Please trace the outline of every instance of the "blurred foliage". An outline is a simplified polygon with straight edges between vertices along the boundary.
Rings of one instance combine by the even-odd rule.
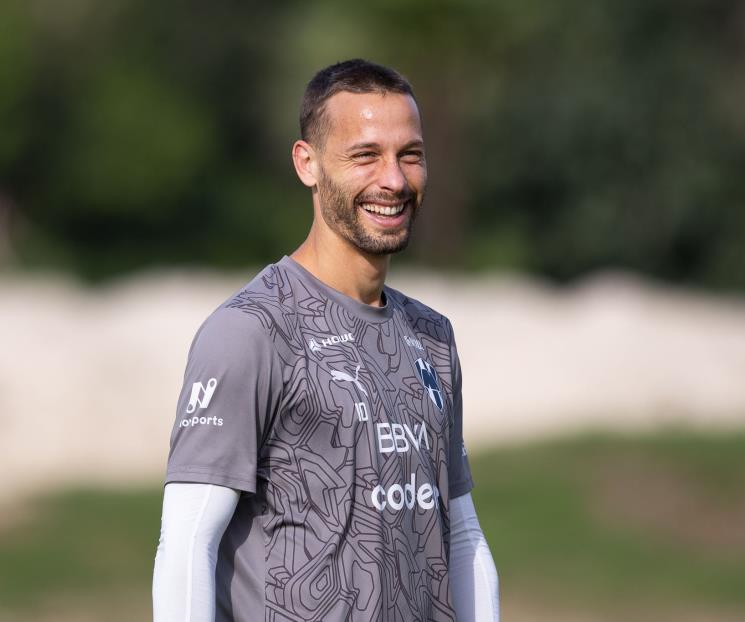
[[[98,278],[142,266],[169,263],[205,263],[224,266],[268,263],[302,241],[311,217],[308,192],[295,180],[289,157],[302,89],[316,70],[340,59],[361,56],[397,67],[412,80],[424,113],[431,186],[409,260],[474,269],[499,267],[529,270],[562,280],[605,267],[624,267],[678,282],[727,289],[745,289],[745,180],[738,170],[745,159],[745,4],[735,0],[644,0],[549,3],[545,0],[401,0],[362,4],[334,1],[274,3],[118,0],[5,0],[0,8],[0,262],[11,265],[55,267]]]
[[[475,453],[470,458],[476,484],[473,495],[481,523],[499,570],[503,608],[508,612],[528,605],[556,616],[544,619],[650,620],[736,620],[745,617],[745,461],[745,435],[658,434],[632,437],[586,436]],[[82,489],[56,492],[7,515],[0,527],[0,620],[131,620],[148,618],[153,561],[158,538],[162,488],[141,490]]]

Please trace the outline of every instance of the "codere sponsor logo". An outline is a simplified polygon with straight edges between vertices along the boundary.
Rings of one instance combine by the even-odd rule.
[[[408,481],[402,484],[396,483],[386,488],[380,484],[374,487],[371,492],[371,502],[376,509],[382,512],[387,508],[395,512],[401,511],[405,508],[410,510],[417,506],[422,509],[428,510],[436,507],[439,502],[440,492],[436,485],[428,482],[417,485],[416,473],[411,473]],[[381,454],[398,453],[405,453],[414,449],[418,451],[423,447],[430,449],[426,426],[423,422],[421,425],[414,424],[413,428],[406,424],[392,423],[377,423],[376,428],[378,450]]]
[[[372,490],[371,498],[374,506],[381,512],[387,507],[395,511],[400,511],[405,507],[412,510],[416,505],[425,510],[434,508],[439,501],[439,489],[433,484],[425,483],[417,488],[416,473],[411,473],[410,481],[401,486],[401,484],[395,484],[386,489],[379,485]]]

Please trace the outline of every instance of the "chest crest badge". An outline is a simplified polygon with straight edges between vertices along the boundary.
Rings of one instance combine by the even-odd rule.
[[[429,362],[419,357],[415,363],[416,372],[423,385],[426,389],[431,400],[435,404],[439,411],[443,410],[444,402],[436,370]]]

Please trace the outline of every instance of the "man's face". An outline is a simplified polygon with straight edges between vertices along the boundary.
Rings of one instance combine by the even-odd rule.
[[[321,170],[317,182],[318,197],[323,220],[329,228],[363,252],[374,255],[394,253],[404,249],[408,243],[414,219],[422,203],[426,184],[426,166],[420,118],[415,102],[410,96],[395,93],[377,94],[357,94],[341,92],[328,99],[325,109],[328,131],[320,148],[319,162]]]

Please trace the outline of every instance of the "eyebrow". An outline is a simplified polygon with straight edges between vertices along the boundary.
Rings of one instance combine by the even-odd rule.
[[[380,149],[380,144],[373,142],[362,142],[360,143],[356,143],[348,148],[347,151],[353,151],[367,149]],[[423,148],[424,144],[423,140],[419,139],[414,139],[402,147],[399,151],[404,151],[411,148],[416,147]]]
[[[370,142],[364,142],[360,143],[356,143],[348,148],[347,151],[352,151],[368,149],[379,149],[380,145],[378,143]]]

